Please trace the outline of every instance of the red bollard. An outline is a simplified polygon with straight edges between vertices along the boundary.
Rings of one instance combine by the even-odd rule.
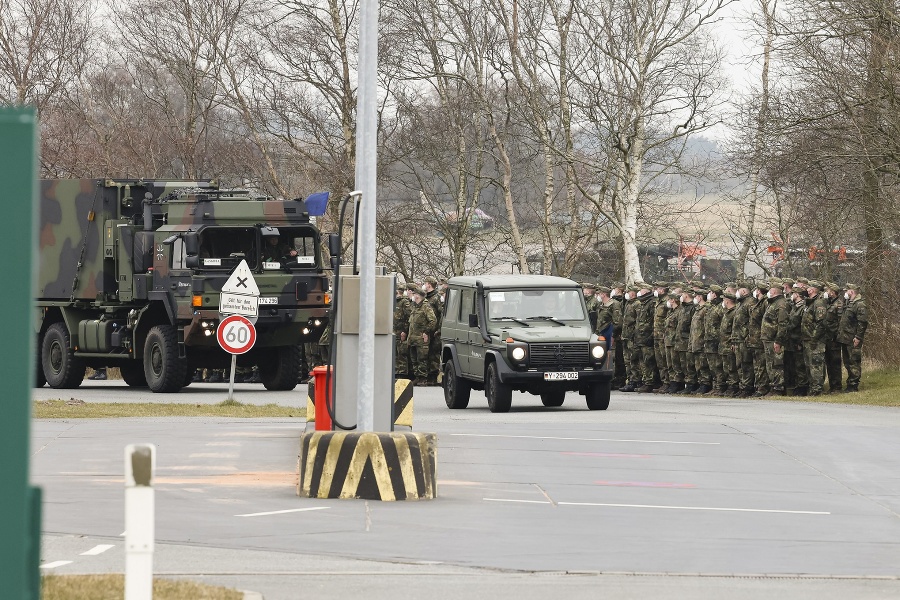
[[[332,419],[328,409],[328,403],[330,402],[332,389],[334,384],[330,366],[318,366],[313,369],[313,373],[315,390],[315,431],[331,431],[333,428]]]

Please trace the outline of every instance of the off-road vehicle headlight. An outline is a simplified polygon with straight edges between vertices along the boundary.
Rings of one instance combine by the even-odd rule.
[[[512,351],[511,355],[513,359],[517,361],[523,361],[526,355],[525,349],[521,347],[515,347]]]
[[[599,360],[603,358],[605,354],[605,348],[601,345],[596,345],[591,349],[591,353],[594,359]]]

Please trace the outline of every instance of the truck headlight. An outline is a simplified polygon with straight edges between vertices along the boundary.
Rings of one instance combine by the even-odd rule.
[[[599,360],[603,358],[605,354],[605,348],[601,345],[596,345],[591,349],[591,353],[594,359]]]
[[[513,359],[517,361],[523,361],[526,355],[525,349],[521,347],[517,347],[512,350],[511,355]]]

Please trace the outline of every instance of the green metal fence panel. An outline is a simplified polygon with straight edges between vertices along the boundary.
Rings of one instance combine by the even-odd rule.
[[[39,596],[40,491],[29,485],[31,389],[35,379],[36,337],[33,330],[32,283],[37,254],[34,231],[37,211],[37,116],[32,108],[0,108],[0,207],[5,215],[0,220],[0,239],[4,239],[4,250],[0,265],[0,287],[3,291],[2,311],[0,315],[0,379],[3,383],[3,417],[0,421],[0,549],[0,588],[3,598],[37,600]]]

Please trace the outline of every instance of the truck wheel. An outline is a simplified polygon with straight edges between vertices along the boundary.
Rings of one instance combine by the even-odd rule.
[[[301,348],[296,345],[277,347],[271,360],[257,364],[260,378],[265,388],[271,391],[286,391],[293,390],[297,384],[300,375],[301,355]]]
[[[170,393],[179,391],[182,387],[187,367],[186,361],[179,359],[176,329],[170,325],[159,325],[151,328],[147,336],[144,348],[144,372],[148,387],[155,393]]]
[[[611,385],[609,381],[603,383],[599,383],[589,388],[586,394],[586,399],[587,405],[590,410],[606,410],[610,404]]]
[[[43,337],[39,335],[37,340],[36,349],[37,356],[35,365],[36,367],[36,372],[35,387],[42,388],[47,382],[44,372],[41,358],[42,354],[42,349]]]
[[[50,326],[46,332],[41,347],[41,363],[45,379],[54,389],[67,389],[79,387],[84,378],[86,366],[83,360],[74,356],[74,351],[70,346],[70,335],[64,323],[58,322]]]
[[[511,405],[512,393],[512,389],[507,385],[502,383],[499,378],[497,364],[493,362],[488,365],[485,387],[485,394],[488,402],[489,410],[494,413],[505,413],[509,411]]]
[[[556,391],[551,391],[540,394],[542,403],[546,407],[558,407],[563,405],[565,398],[565,390],[554,390]]]
[[[452,358],[444,364],[444,375],[443,380],[445,400],[447,407],[451,409],[465,409],[468,405],[470,397],[471,387],[468,382],[457,376]]]
[[[119,367],[122,378],[125,383],[131,387],[147,387],[147,381],[144,370],[143,364],[137,360],[121,363]]]

